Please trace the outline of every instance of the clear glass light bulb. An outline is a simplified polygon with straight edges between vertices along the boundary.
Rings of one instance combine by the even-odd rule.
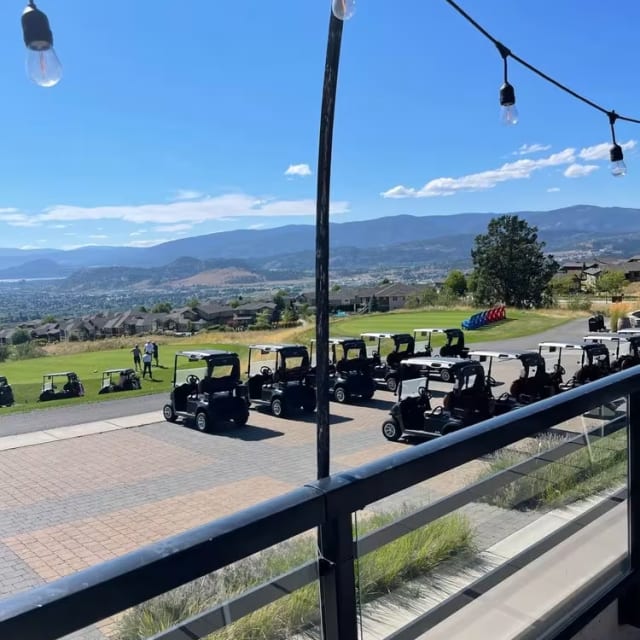
[[[35,83],[43,87],[51,87],[57,84],[60,80],[62,76],[62,66],[52,46],[45,48],[38,48],[35,44],[27,49],[26,65],[28,77]]]
[[[344,21],[350,19],[354,15],[356,8],[356,0],[332,0],[332,11],[334,16],[339,19]]]
[[[501,122],[505,125],[516,125],[519,120],[519,116],[518,111],[514,103],[513,105],[505,106],[507,105],[501,107]]]
[[[625,162],[622,160],[612,162],[610,166],[612,175],[616,177],[621,177],[625,175],[627,171]]]

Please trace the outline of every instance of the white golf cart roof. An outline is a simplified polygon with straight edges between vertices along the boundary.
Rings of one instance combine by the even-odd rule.
[[[432,368],[450,368],[457,364],[469,361],[462,358],[440,357],[435,356],[433,357],[420,356],[403,360],[400,362],[401,366],[418,366]]]
[[[590,334],[583,337],[584,341],[598,342],[603,341],[612,341],[619,342],[628,338],[623,335],[619,335],[616,333],[601,333],[599,334]]]
[[[328,341],[330,345],[331,344],[340,344],[346,341],[361,341],[362,339],[358,337],[350,337],[344,336],[346,337],[330,337]],[[316,339],[314,338],[310,340],[311,343],[315,343]]]
[[[286,343],[280,344],[255,344],[249,345],[249,349],[256,350],[260,350],[263,352],[276,352],[286,348],[300,348],[305,346],[300,344]]]
[[[415,336],[415,334],[419,334],[426,335],[432,333],[445,333],[447,329],[441,328],[421,328],[419,329],[414,329],[413,332]]]
[[[504,352],[488,350],[472,350],[467,354],[472,358],[479,357],[494,358],[500,361],[505,361],[517,359],[520,357],[521,353],[519,352]]]
[[[639,335],[640,333],[640,328],[629,328],[625,329],[621,329],[616,333],[624,336]]]
[[[190,359],[205,359],[209,357],[221,355],[237,355],[232,352],[223,350],[207,349],[200,350],[179,351],[175,355],[188,357]]]
[[[108,369],[103,371],[103,374],[121,373],[134,370],[130,367],[121,367],[123,368]]]
[[[407,335],[404,333],[381,333],[370,332],[366,333],[362,333],[360,338],[379,339],[386,339],[384,338],[392,339],[397,336],[402,335]]]
[[[66,371],[62,372],[59,372],[43,374],[43,377],[62,376],[67,376],[71,374],[75,374],[75,372],[71,371]]]
[[[537,346],[540,348],[552,348],[556,349],[577,350],[583,350],[583,344],[573,343],[551,342],[542,342]]]

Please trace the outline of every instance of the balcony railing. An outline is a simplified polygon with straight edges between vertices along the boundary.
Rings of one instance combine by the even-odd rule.
[[[441,623],[454,624],[483,597],[496,593],[525,570],[538,571],[536,563],[555,550],[561,558],[580,535],[594,543],[601,534],[603,542],[581,568],[582,574],[568,596],[557,582],[550,581],[547,594],[554,604],[540,616],[531,604],[532,637],[567,637],[614,599],[620,599],[621,621],[636,625],[640,617],[635,607],[640,553],[640,373],[636,367],[443,437],[407,449],[321,481],[314,481],[282,496],[45,585],[0,601],[0,639],[5,640],[46,640],[63,637],[291,539],[317,529],[323,540],[324,555],[210,607],[155,634],[154,639],[170,640],[203,638],[310,584],[320,582],[319,618],[326,638],[350,640],[365,636],[404,639],[425,637]],[[490,554],[483,556],[484,568],[426,607],[417,607],[411,620],[399,622],[392,632],[363,630],[362,619],[366,612],[359,596],[359,561],[379,549],[451,513],[485,503],[487,497],[550,465],[568,464],[575,451],[586,451],[623,436],[627,468],[626,483],[606,488],[596,487],[591,501],[581,501],[576,518],[556,517],[556,525],[513,549],[506,562],[490,560]],[[401,495],[430,479],[546,432],[556,434],[541,451],[521,455],[514,464],[404,514],[394,521],[363,535],[354,534],[354,515],[382,500]],[[575,430],[560,428],[576,419],[585,427]],[[594,526],[602,522],[611,528],[597,532]],[[626,529],[624,544],[620,543],[620,526]]]

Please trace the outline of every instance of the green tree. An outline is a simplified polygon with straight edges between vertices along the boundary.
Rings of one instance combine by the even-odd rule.
[[[597,280],[596,286],[598,291],[608,293],[611,295],[617,295],[621,293],[626,282],[624,274],[619,271],[604,271]]]
[[[550,255],[545,255],[544,250],[545,243],[538,240],[537,229],[515,215],[504,215],[490,220],[486,234],[476,236],[471,254],[474,266],[476,282],[475,298],[479,304],[491,304],[500,302],[517,307],[540,306],[548,292],[550,281],[556,273],[559,265]]]
[[[572,274],[562,274],[554,276],[550,283],[551,289],[555,295],[569,295],[577,292],[580,288],[579,280],[576,280],[576,276]]]
[[[192,297],[191,299],[187,300],[186,305],[188,307],[191,309],[195,309],[196,308],[200,305],[200,300],[196,297]]]
[[[342,286],[338,284],[334,284],[331,288],[331,292],[336,292],[340,291],[341,287]]]
[[[385,277],[380,283],[380,285],[386,285],[391,283],[389,279],[390,278]]]
[[[466,278],[462,271],[455,269],[450,271],[444,282],[444,289],[450,292],[456,296],[461,297],[466,294],[468,287],[467,279]]]
[[[283,312],[281,317],[281,321],[286,323],[290,323],[298,321],[298,315],[293,307],[289,305]]]
[[[57,322],[57,320],[55,316],[51,315],[46,315],[42,320],[43,323],[53,323]]]
[[[148,312],[147,308],[143,305],[141,305],[138,307],[138,311],[142,313],[146,313]]]
[[[28,331],[24,329],[18,329],[11,335],[11,341],[13,345],[17,345],[24,344],[30,341],[30,335]]]
[[[169,301],[160,302],[155,304],[152,308],[152,313],[169,313],[172,309],[172,305]]]
[[[271,312],[269,309],[265,309],[257,314],[255,322],[255,328],[262,329],[271,328],[272,325],[271,320]]]

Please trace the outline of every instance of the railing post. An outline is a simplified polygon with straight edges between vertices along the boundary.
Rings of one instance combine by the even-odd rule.
[[[628,538],[630,569],[632,574],[640,575],[640,390],[629,394],[627,401],[628,451]],[[634,586],[620,598],[618,610],[619,623],[640,627],[640,590],[639,586]]]
[[[319,538],[322,555],[320,559],[320,597],[322,640],[357,640],[357,614],[354,563],[354,550],[351,517],[348,513],[331,520],[319,528]]]

